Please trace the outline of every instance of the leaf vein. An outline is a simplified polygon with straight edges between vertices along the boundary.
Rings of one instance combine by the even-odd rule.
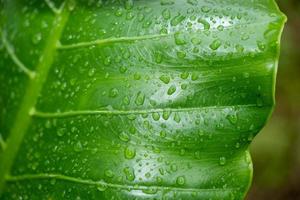
[[[125,110],[81,110],[77,111],[57,112],[45,112],[34,110],[30,113],[32,116],[40,118],[61,118],[78,116],[87,115],[121,115],[140,114],[144,114],[159,113],[167,111],[168,112],[191,112],[200,111],[206,109],[224,109],[232,107],[238,108],[247,107],[258,107],[257,104],[248,104],[246,105],[239,105],[217,106],[206,106],[202,107],[182,108],[159,108],[155,109]]]
[[[237,188],[225,188],[227,189],[221,188],[183,188],[172,186],[160,186],[148,185],[150,186],[142,185],[130,185],[120,184],[110,183],[103,180],[96,181],[89,179],[85,179],[74,177],[58,174],[53,174],[43,173],[41,174],[28,174],[16,176],[10,176],[6,177],[7,181],[11,182],[22,181],[38,179],[56,179],[66,181],[87,185],[93,185],[99,187],[100,187],[105,190],[107,188],[112,188],[128,190],[149,190],[163,191],[174,190],[182,192],[191,192],[212,191],[222,191],[227,190],[229,191],[239,189]]]
[[[31,79],[35,77],[35,72],[31,70],[23,64],[15,53],[13,46],[10,44],[6,36],[6,34],[4,31],[2,34],[2,41],[5,48],[6,49],[8,54],[12,60],[19,68],[22,71],[31,78]]]

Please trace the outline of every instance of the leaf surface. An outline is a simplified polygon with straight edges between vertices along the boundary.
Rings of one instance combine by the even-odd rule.
[[[279,41],[285,18],[273,0],[181,0],[136,0],[78,1],[0,0],[0,22],[1,28],[0,59],[0,187],[1,199],[190,199],[243,199],[250,185],[252,177],[252,164],[248,149],[253,138],[264,126],[274,106],[274,92],[279,50]]]

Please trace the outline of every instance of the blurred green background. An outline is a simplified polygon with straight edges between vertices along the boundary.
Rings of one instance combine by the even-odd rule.
[[[251,149],[254,165],[254,175],[253,184],[249,194],[247,200],[300,200],[300,0],[278,0],[279,8],[289,17],[283,34],[280,61],[278,70],[276,98],[277,102],[276,108],[272,117],[266,126],[253,142]]]

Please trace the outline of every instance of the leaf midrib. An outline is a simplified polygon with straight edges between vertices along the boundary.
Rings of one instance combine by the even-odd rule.
[[[78,110],[62,112],[45,112],[34,110],[30,113],[33,117],[42,118],[60,118],[73,117],[87,115],[121,115],[142,114],[150,114],[154,113],[173,112],[177,113],[180,112],[193,112],[210,109],[218,109],[239,108],[258,108],[257,104],[247,104],[241,105],[235,104],[237,105],[212,106],[195,107],[185,108],[167,108],[145,109],[135,109],[127,110]],[[267,105],[267,104],[263,106],[264,107],[270,107],[273,105]]]
[[[224,191],[224,188],[183,188],[172,186],[164,186],[144,185],[140,185],[118,184],[106,182],[103,180],[96,181],[89,179],[85,179],[59,174],[52,174],[45,173],[41,174],[28,174],[17,176],[9,176],[7,180],[10,182],[21,181],[40,179],[54,179],[71,182],[86,185],[92,185],[104,188],[112,188],[128,190],[157,190],[161,191],[170,190],[174,190],[184,192],[199,192],[204,190],[207,191]],[[239,188],[226,188],[226,190],[230,191],[238,189]]]
[[[30,125],[32,117],[29,112],[35,107],[39,95],[48,76],[48,73],[53,63],[56,50],[56,45],[60,38],[65,25],[68,19],[69,15],[69,10],[66,5],[55,17],[53,21],[53,27],[46,42],[45,48],[39,60],[39,62],[36,68],[36,76],[29,80],[26,91],[17,114],[13,125],[10,131],[10,135],[8,137],[6,147],[0,159],[0,195],[2,194],[6,180],[6,177],[9,176],[10,172],[19,149],[25,135]]]

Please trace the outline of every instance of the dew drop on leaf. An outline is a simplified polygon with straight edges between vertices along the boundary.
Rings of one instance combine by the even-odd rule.
[[[136,150],[134,148],[130,147],[126,147],[124,151],[124,155],[126,159],[133,159],[134,158],[136,154]]]
[[[209,47],[213,50],[217,50],[221,45],[222,44],[220,40],[218,39],[216,40],[215,40],[211,43]]]
[[[176,183],[180,186],[186,185],[185,184],[185,177],[183,176],[179,176],[178,178],[177,176]]]
[[[165,20],[169,20],[171,17],[171,13],[169,9],[164,9],[162,13],[162,15]]]
[[[174,35],[174,37],[176,45],[183,45],[187,44],[185,37],[185,35],[184,34],[180,32],[176,32]]]
[[[178,14],[178,15],[174,17],[171,21],[171,25],[173,26],[177,26],[178,25],[183,21],[184,21],[186,17],[180,14]]]
[[[170,116],[171,112],[167,110],[165,110],[164,112],[163,110],[163,115],[162,115],[164,120],[168,120]]]
[[[145,95],[141,92],[138,92],[135,100],[136,105],[140,106],[144,104],[145,99]]]
[[[148,195],[152,194],[156,194],[158,191],[158,189],[156,188],[146,188],[148,189],[143,189],[142,192],[146,194],[150,194]]]
[[[205,30],[209,30],[210,28],[210,23],[208,22],[204,19],[200,18],[199,20],[198,18],[198,23],[201,23],[203,25],[204,29]]]
[[[112,178],[114,175],[113,171],[109,169],[105,170],[105,176],[109,178]]]
[[[166,132],[165,130],[161,130],[160,135],[160,137],[165,138],[167,133]]]
[[[91,78],[95,73],[95,68],[91,68],[88,73],[88,74]]]
[[[152,116],[153,120],[157,121],[161,118],[160,117],[159,113],[155,112],[156,113],[152,113]]]
[[[97,190],[103,192],[107,190],[108,188],[108,186],[102,183],[99,183],[97,186]]]
[[[226,116],[226,117],[231,124],[235,125],[237,123],[238,119],[237,114],[235,113],[231,113]]]
[[[123,132],[122,131],[119,135],[119,139],[125,142],[128,142],[130,139],[129,135],[127,133]]]
[[[168,89],[167,94],[169,95],[173,95],[176,91],[176,87],[177,86],[173,85]]]
[[[74,151],[77,152],[81,152],[83,149],[82,143],[80,141],[76,142],[76,144],[74,146]]]
[[[114,88],[112,88],[109,93],[109,97],[115,98],[119,93],[118,89]]]
[[[211,8],[207,7],[208,6],[203,6],[201,9],[202,12],[206,13],[210,12]]]
[[[170,77],[166,75],[162,75],[161,74],[160,79],[163,83],[168,84],[170,81]]]
[[[160,0],[161,5],[173,5],[175,2],[175,0]]]
[[[195,6],[199,3],[198,2],[197,0],[187,0],[187,4],[188,3],[192,5]]]
[[[178,113],[175,113],[174,117],[174,121],[178,123],[182,120],[181,119]]]
[[[220,157],[219,162],[220,165],[223,166],[227,163],[225,162],[227,162],[225,157]]]
[[[130,167],[125,167],[123,170],[123,171],[125,175],[127,180],[129,181],[133,181],[135,179],[135,175],[134,170]]]
[[[42,34],[40,33],[38,33],[34,35],[32,39],[33,44],[38,44],[42,39]]]

